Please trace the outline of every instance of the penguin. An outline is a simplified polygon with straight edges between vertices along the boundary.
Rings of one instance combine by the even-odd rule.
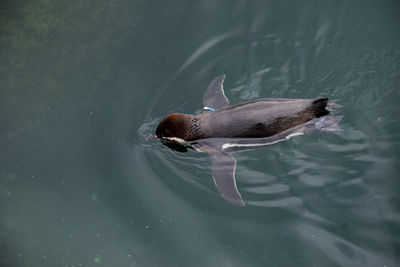
[[[155,132],[156,137],[160,139],[163,144],[178,152],[186,152],[188,148],[207,153],[211,160],[212,173],[215,184],[221,196],[230,203],[237,206],[246,206],[237,188],[235,179],[236,159],[229,153],[267,146],[286,140],[294,136],[315,132],[332,132],[341,130],[338,125],[343,116],[328,116],[333,109],[343,107],[334,101],[330,101],[326,98],[306,99],[283,99],[267,98],[259,99],[230,106],[228,100],[224,93],[223,84],[226,75],[222,75],[215,78],[206,89],[203,98],[204,108],[200,114],[189,114],[173,113],[163,118],[158,125]]]

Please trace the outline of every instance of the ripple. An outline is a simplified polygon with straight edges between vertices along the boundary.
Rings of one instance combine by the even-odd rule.
[[[326,180],[324,180],[320,177],[316,176],[313,176],[305,173],[301,175],[300,174],[299,180],[304,183],[310,186],[317,187],[323,187],[326,182]]]
[[[270,208],[277,208],[294,209],[299,207],[302,206],[303,202],[300,198],[296,197],[290,197],[281,199],[276,200],[260,201],[246,201],[247,204],[253,206],[257,207]]]
[[[322,251],[326,256],[331,258],[331,260],[341,266],[395,266],[396,264],[392,260],[388,259],[383,255],[379,255],[374,251],[360,247],[356,244],[340,236],[336,233],[330,232],[321,228],[310,225],[298,224],[295,227],[300,235],[307,240],[303,241],[309,245],[307,246],[313,246],[317,249]]]
[[[306,98],[324,95],[337,99],[345,108],[339,112],[346,114],[342,124],[343,132],[335,134],[321,134],[297,138],[283,144],[266,149],[259,153],[242,152],[238,158],[238,164],[236,176],[239,189],[250,206],[269,207],[285,203],[285,199],[297,204],[305,212],[309,208],[308,199],[316,195],[328,201],[337,201],[344,205],[369,193],[363,177],[382,159],[377,152],[377,148],[384,145],[384,141],[370,142],[378,139],[379,133],[373,122],[378,120],[384,128],[388,125],[383,116],[373,121],[370,116],[382,107],[382,98],[394,94],[394,88],[388,83],[380,84],[383,73],[371,67],[379,65],[385,68],[396,68],[395,60],[385,63],[380,58],[386,58],[391,47],[380,51],[374,50],[370,53],[363,48],[352,51],[345,56],[330,45],[337,36],[332,39],[332,32],[337,31],[337,26],[326,14],[322,14],[317,28],[309,31],[314,43],[308,43],[300,38],[306,33],[307,18],[300,18],[301,24],[295,31],[295,36],[274,32],[259,34],[260,28],[266,20],[265,16],[256,17],[245,27],[239,26],[203,39],[190,51],[176,70],[171,70],[172,75],[156,90],[152,100],[152,106],[147,115],[148,121],[141,126],[138,131],[139,136],[151,135],[161,116],[177,111],[189,113],[201,110],[201,94],[212,78],[221,73],[228,72],[226,83],[226,93],[232,104],[260,97],[302,97]],[[211,194],[216,195],[214,186],[210,179],[210,168],[207,156],[193,153],[178,154],[158,145],[155,149],[160,150],[159,161],[176,179]],[[315,69],[311,66],[318,63],[322,58],[330,58],[330,67],[324,68],[324,72]],[[192,87],[191,94],[179,95],[182,91],[174,88]],[[374,78],[366,91],[360,89],[373,75]],[[237,3],[231,12],[234,17],[240,14]],[[331,56],[334,51],[339,55],[333,61]],[[354,199],[350,201],[350,192],[354,193]],[[366,63],[370,68],[362,68]],[[166,114],[159,114],[160,110]]]
[[[247,192],[259,194],[280,194],[289,191],[289,187],[287,185],[283,184],[273,184],[269,186],[256,186],[249,188],[246,189]]]
[[[203,55],[211,50],[221,42],[229,37],[233,35],[234,32],[227,32],[215,37],[211,38],[200,45],[189,57],[182,65],[175,75],[177,76],[183,71],[190,65],[192,64],[199,58]]]

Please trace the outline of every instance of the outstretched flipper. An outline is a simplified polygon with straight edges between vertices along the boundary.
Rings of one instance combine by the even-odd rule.
[[[228,153],[206,145],[198,144],[194,146],[203,152],[207,152],[211,160],[213,180],[220,194],[225,200],[234,205],[239,206],[245,206],[245,205],[239,192],[236,185],[235,174],[236,164],[236,160]]]
[[[221,75],[217,77],[209,84],[209,85],[206,90],[203,97],[204,110],[212,110],[210,111],[221,109],[229,105],[229,102],[224,93],[223,87],[223,83],[225,78],[225,75]]]
[[[317,132],[332,132],[341,131],[338,125],[343,116],[325,116],[313,120],[306,123],[289,129],[273,136],[261,138],[207,138],[190,142],[190,146],[201,152],[207,152],[210,157],[212,165],[212,172],[215,183],[219,192],[224,199],[233,204],[239,206],[244,206],[244,203],[236,186],[235,176],[236,160],[228,153],[264,147],[278,143],[289,139],[295,136]]]

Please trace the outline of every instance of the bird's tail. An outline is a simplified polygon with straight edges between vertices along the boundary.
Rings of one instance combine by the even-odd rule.
[[[318,118],[321,117],[325,116],[329,114],[329,110],[326,109],[328,104],[328,98],[321,98],[314,100],[312,104],[312,109],[314,113],[314,116]]]
[[[314,113],[317,118],[325,116],[331,114],[329,113],[335,109],[342,108],[343,106],[336,103],[336,100],[328,100],[328,98],[321,98],[314,100],[312,104],[312,108],[314,111]]]
[[[313,111],[314,109],[316,119],[309,122],[306,127],[306,132],[316,132],[314,131],[323,132],[333,132],[342,130],[338,125],[341,120],[344,116],[327,116],[335,109],[344,107],[338,104],[337,104],[335,100],[328,100],[328,98],[320,98],[313,101]]]

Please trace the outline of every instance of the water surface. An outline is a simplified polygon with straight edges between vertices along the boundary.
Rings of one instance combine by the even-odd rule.
[[[32,1],[2,1],[0,9],[0,266],[397,266],[400,260],[399,138],[400,90],[400,5],[397,1],[176,1]],[[213,78],[223,73],[227,75],[224,91],[232,104],[263,97],[288,98],[310,98],[325,96],[336,100],[345,107],[336,113],[344,116],[339,133],[302,136],[262,149],[234,154],[238,161],[236,175],[238,187],[247,206],[239,208],[226,203],[218,194],[212,180],[209,160],[204,153],[176,153],[156,141],[145,141],[163,116],[173,112],[194,113],[202,110],[202,92]]]

